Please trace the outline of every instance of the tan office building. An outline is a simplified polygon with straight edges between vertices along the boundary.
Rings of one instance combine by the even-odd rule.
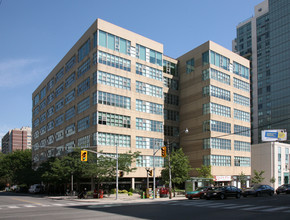
[[[119,153],[140,151],[142,155],[138,158],[139,162],[131,165],[138,167],[137,171],[124,176],[129,179],[132,186],[142,183],[142,179],[134,179],[146,177],[147,173],[145,167],[153,167],[153,148],[163,147],[164,133],[164,96],[168,102],[170,119],[173,110],[178,110],[178,104],[174,103],[172,96],[163,94],[173,87],[172,81],[177,82],[177,61],[168,57],[163,57],[163,45],[154,41],[97,18],[96,21],[70,50],[33,93],[33,160],[37,165],[50,157],[61,156],[71,152],[76,147],[86,148],[90,147],[98,151],[115,154],[117,144]],[[156,176],[160,176],[160,172],[164,164],[164,160],[160,155],[160,150],[156,155]],[[178,122],[173,122],[166,127],[169,134],[173,126],[178,127]],[[163,78],[169,83],[163,85]],[[171,93],[178,95],[177,91]]]
[[[73,151],[74,147],[89,148],[106,153],[115,154],[117,144],[119,153],[140,151],[141,155],[136,163],[132,164],[137,170],[124,176],[120,181],[121,184],[130,184],[132,188],[140,187],[147,175],[146,167],[153,168],[153,150],[163,146],[164,141],[169,142],[171,147],[184,147],[185,151],[190,157],[192,168],[200,167],[204,157],[205,164],[214,164],[210,160],[212,155],[227,155],[232,163],[240,159],[242,165],[250,156],[250,152],[246,151],[234,150],[234,139],[240,141],[239,146],[249,141],[250,137],[234,135],[223,139],[231,140],[231,149],[203,148],[203,142],[185,142],[179,146],[179,136],[183,138],[183,130],[188,127],[190,136],[186,139],[201,138],[207,140],[211,137],[230,133],[210,132],[203,132],[202,128],[214,121],[230,121],[232,127],[237,124],[239,129],[249,126],[247,115],[250,110],[248,103],[249,93],[248,88],[249,80],[228,70],[218,68],[209,62],[205,65],[201,65],[202,53],[211,50],[228,58],[226,64],[234,70],[235,65],[245,72],[249,65],[247,60],[211,42],[200,47],[186,54],[180,58],[180,69],[177,65],[178,61],[163,54],[163,45],[159,43],[97,18],[93,24],[57,65],[33,93],[33,160],[37,165],[51,157],[58,157]],[[213,166],[213,174],[219,176],[234,176],[240,173],[250,174],[250,167],[242,167],[227,163],[222,166]],[[212,105],[210,101],[231,108],[229,117],[203,112],[203,108],[209,110]],[[229,101],[217,98],[209,94],[210,86],[216,86],[230,91],[230,95],[225,92],[222,96],[231,96]],[[209,69],[213,68],[230,76],[230,83],[226,84],[212,78]],[[164,160],[158,151],[155,158],[156,176],[158,177],[164,164]],[[196,56],[192,67],[186,64],[192,55]],[[215,73],[218,79],[225,77],[222,73]],[[203,75],[208,76],[208,80],[202,80]],[[234,112],[239,119],[234,119]],[[202,90],[207,93],[203,97]],[[239,102],[247,102],[246,105]],[[237,103],[233,102],[236,97]],[[179,81],[181,73],[181,84]],[[238,88],[233,87],[237,84]]]
[[[251,173],[250,114],[250,102],[249,61],[213,42],[209,41],[178,58],[179,62],[180,84],[180,129],[188,128],[190,132],[181,138],[181,144],[185,153],[189,157],[192,168],[197,168],[203,165],[212,165],[212,174],[217,182],[221,184],[231,184],[240,187],[239,176],[242,172],[249,177]],[[196,176],[195,171],[192,176]]]

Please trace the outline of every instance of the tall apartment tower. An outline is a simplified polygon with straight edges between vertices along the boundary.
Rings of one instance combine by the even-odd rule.
[[[290,95],[289,97],[290,89],[289,85],[290,81],[290,52],[290,2],[287,0],[266,0],[255,7],[255,15],[247,20],[240,23],[237,27],[237,36],[232,50],[251,60],[251,101],[252,123],[252,143],[256,144],[261,142],[261,130],[270,129],[285,129],[290,132],[289,114],[290,112]]]
[[[118,153],[125,153],[130,150],[133,152],[140,151],[141,155],[132,166],[137,167],[137,171],[123,177],[134,187],[142,182],[147,175],[146,167],[153,167],[153,151],[163,146],[164,136],[164,124],[166,129],[165,134],[170,136],[178,135],[178,84],[177,61],[163,55],[163,45],[159,43],[102,20],[98,18],[86,32],[69,51],[33,93],[33,141],[33,160],[37,165],[51,157],[58,157],[73,151],[74,147],[87,148],[115,155],[118,146]],[[155,157],[156,176],[160,175],[164,162],[159,150]],[[163,112],[165,107],[165,121]]]
[[[249,180],[251,173],[250,101],[249,61],[213,42],[209,41],[178,58],[179,62],[180,86],[180,130],[188,128],[190,132],[181,138],[181,145],[185,153],[189,158],[191,167],[196,168],[201,167],[201,165],[211,165],[212,169],[212,174],[217,182],[224,184],[232,184],[241,187],[239,177],[243,173],[248,177],[247,186],[249,186]],[[195,172],[192,176],[196,176]]]
[[[2,153],[7,154],[12,152],[16,150],[20,150],[31,149],[31,128],[29,127],[23,127],[19,129],[13,129],[8,132],[3,136],[2,141]]]

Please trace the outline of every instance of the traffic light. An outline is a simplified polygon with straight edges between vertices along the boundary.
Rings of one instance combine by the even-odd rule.
[[[122,171],[119,172],[119,177],[123,177],[124,176],[124,172]]]
[[[149,170],[148,172],[150,176],[153,176],[153,170]]]
[[[87,161],[87,151],[83,150],[81,152],[81,161]]]
[[[166,147],[164,146],[165,147],[161,147],[161,155],[163,158],[166,157]]]

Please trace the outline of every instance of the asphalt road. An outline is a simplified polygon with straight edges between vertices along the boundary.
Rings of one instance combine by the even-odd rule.
[[[258,219],[269,220],[290,219],[290,195],[279,195],[271,196],[241,198],[241,199],[230,198],[225,200],[179,200],[164,200],[142,203],[134,201],[130,204],[126,203],[96,203],[92,202],[64,200],[53,200],[46,197],[31,195],[22,195],[10,193],[0,193],[0,219],[13,219],[34,220],[39,219],[43,220],[60,219],[116,219],[120,220],[125,219],[150,219],[154,220],[167,219],[172,219],[176,220],[185,219],[229,219],[233,220],[246,219]]]

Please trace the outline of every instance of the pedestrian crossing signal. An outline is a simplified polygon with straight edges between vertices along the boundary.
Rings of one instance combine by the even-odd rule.
[[[81,161],[87,161],[87,151],[83,150],[81,152]]]
[[[166,147],[164,146],[165,147],[161,147],[161,155],[163,158],[166,157]]]
[[[119,172],[119,177],[123,177],[124,176],[124,172],[122,171]]]

